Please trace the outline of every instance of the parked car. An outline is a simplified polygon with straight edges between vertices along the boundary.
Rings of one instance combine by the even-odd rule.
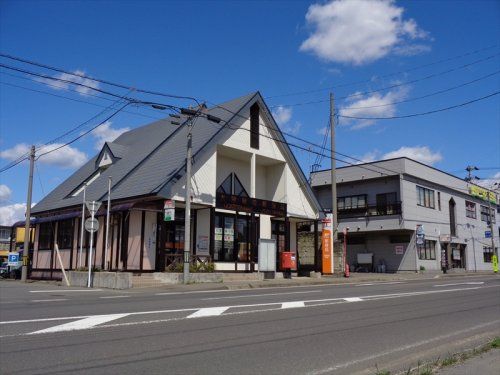
[[[19,279],[21,276],[21,265],[15,266],[8,266],[8,262],[3,262],[0,267],[0,278]],[[21,262],[18,263],[21,264]]]

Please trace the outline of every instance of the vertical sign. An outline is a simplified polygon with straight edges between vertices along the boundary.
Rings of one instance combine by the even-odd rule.
[[[326,218],[322,220],[322,273],[325,274],[333,274],[333,243],[332,239],[333,229],[333,215],[328,213]]]
[[[164,205],[164,221],[174,221],[175,219],[175,202],[172,200],[165,200]]]

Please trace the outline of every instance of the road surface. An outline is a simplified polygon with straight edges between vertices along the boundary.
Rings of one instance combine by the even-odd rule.
[[[124,291],[69,288],[40,283],[26,284],[5,281],[0,283],[0,373],[5,374],[242,374],[375,374],[379,370],[401,371],[452,352],[473,346],[500,335],[500,276],[484,276],[392,282],[214,291],[170,292],[160,288]]]

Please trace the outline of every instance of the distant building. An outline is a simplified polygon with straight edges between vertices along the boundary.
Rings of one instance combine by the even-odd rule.
[[[6,259],[7,258],[11,243],[11,235],[12,227],[8,226],[0,226],[0,260]]]
[[[93,241],[95,252],[92,267],[141,272],[163,271],[176,266],[182,266],[182,252],[184,247],[185,183],[187,131],[186,116],[169,117],[125,133],[112,142],[107,142],[99,153],[39,202],[32,210],[33,224],[36,228],[32,264],[34,277],[61,277],[54,249],[57,242],[65,268],[74,270],[80,266],[81,210],[85,183],[87,201],[105,202],[97,214],[100,228]],[[277,255],[286,250],[296,252],[298,222],[319,219],[320,207],[305,177],[261,95],[257,92],[202,111],[193,128],[193,152],[191,205],[191,261],[210,260],[218,271],[257,271],[259,238],[276,240]],[[109,250],[105,258],[106,209],[108,177],[112,177],[109,238]],[[88,267],[90,236],[86,231],[83,237],[83,254],[81,266]],[[206,115],[217,116],[223,120],[220,124],[208,122]],[[164,207],[172,207],[167,214]]]
[[[498,247],[499,225],[495,213],[497,209],[498,196],[490,191],[490,202],[478,196],[486,197],[487,190],[442,171],[405,157],[337,168],[337,197],[339,224],[339,234],[348,227],[347,244],[348,261],[352,268],[395,271],[439,270],[445,265],[448,269],[479,270],[491,270],[492,249],[488,223],[491,217],[494,224],[495,247]],[[311,186],[324,210],[331,210],[331,180],[330,169],[311,173]],[[422,245],[417,245],[417,226],[425,238]],[[373,254],[372,265],[358,264],[360,257],[365,263],[369,257]]]

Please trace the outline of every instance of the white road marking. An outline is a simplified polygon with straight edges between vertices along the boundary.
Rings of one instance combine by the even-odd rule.
[[[32,300],[30,301],[36,303],[45,302],[55,302],[66,301],[69,299],[44,299],[40,300]]]
[[[226,311],[229,307],[222,306],[224,307],[219,307],[203,308],[187,316],[188,320],[190,318],[198,318],[203,317],[216,316],[220,315]]]
[[[343,299],[347,302],[359,302],[364,300],[358,297],[348,297],[350,298],[345,298]]]
[[[102,291],[102,289],[94,289],[91,288],[87,289],[68,289],[48,290],[38,290],[28,291],[31,293],[52,293],[59,292],[57,293],[76,292],[91,292]]]
[[[98,298],[104,299],[108,299],[123,298],[128,298],[132,296],[129,295],[119,295],[115,296],[102,296]]]
[[[34,322],[41,322],[63,320],[74,320],[79,319],[79,321],[67,324],[63,324],[65,330],[87,329],[122,326],[134,324],[145,324],[175,319],[179,320],[187,318],[194,318],[214,316],[219,316],[227,310],[233,308],[254,308],[253,310],[229,312],[223,315],[230,315],[254,312],[260,312],[272,310],[279,310],[283,309],[283,305],[288,306],[293,302],[295,307],[314,307],[320,305],[329,305],[341,303],[348,298],[358,298],[367,301],[379,299],[404,297],[429,294],[446,293],[491,288],[500,287],[500,285],[491,285],[465,288],[447,289],[402,293],[371,295],[355,297],[349,297],[309,300],[303,301],[274,302],[270,303],[250,304],[227,306],[222,306],[207,308],[204,307],[167,310],[145,311],[132,312],[119,314],[81,316],[24,320],[0,322],[0,324],[8,324]],[[118,319],[123,316],[161,314],[173,312],[194,312],[183,318],[174,318],[136,322],[119,323],[99,326],[100,322],[104,322]],[[257,308],[263,307],[276,306],[276,309],[259,309]],[[26,335],[26,333],[0,336],[1,337]],[[47,333],[53,331],[49,330],[36,331],[36,333]],[[61,331],[60,327],[55,331]]]
[[[485,283],[483,282],[465,282],[461,283],[456,283],[442,284],[438,284],[432,286],[434,287],[444,287],[449,286],[466,285],[481,285]]]
[[[433,338],[416,342],[412,344],[407,345],[398,347],[392,350],[382,352],[365,357],[322,369],[315,370],[308,373],[308,375],[320,375],[333,372],[334,371],[342,368],[346,368],[360,363],[373,360],[377,358],[392,354],[394,353],[412,349],[420,346],[429,344],[436,341],[448,339],[458,335],[472,331],[492,325],[499,324],[500,320],[489,322],[478,325],[461,330],[445,335],[438,336]]]
[[[305,302],[301,301],[296,301],[292,302],[288,302],[282,303],[281,308],[283,309],[294,308],[298,308],[305,307]]]
[[[386,282],[368,283],[356,284],[353,286],[358,287],[364,286],[383,285],[388,285],[399,284],[403,284],[407,282],[399,281],[394,281],[392,282]]]
[[[65,331],[82,330],[92,328],[100,324],[109,322],[113,320],[119,319],[127,316],[129,314],[110,314],[106,315],[98,315],[89,317],[79,320],[48,328],[33,332],[28,333],[32,335],[37,334],[48,333],[61,332]]]
[[[311,291],[306,291],[290,292],[278,293],[258,294],[247,295],[235,296],[213,297],[205,298],[201,300],[212,300],[225,299],[246,298],[251,297],[272,296],[294,294],[305,294],[322,292],[319,290],[313,290]]]

